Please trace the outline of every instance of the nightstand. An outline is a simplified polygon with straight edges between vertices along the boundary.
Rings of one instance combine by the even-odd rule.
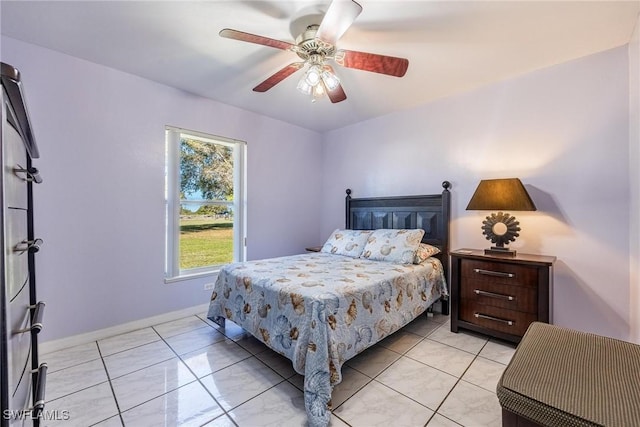
[[[557,257],[519,253],[514,257],[485,255],[483,250],[471,249],[460,249],[450,253],[451,257],[451,332],[458,332],[459,327],[514,342],[519,342],[530,324],[535,321],[551,323],[553,266]]]

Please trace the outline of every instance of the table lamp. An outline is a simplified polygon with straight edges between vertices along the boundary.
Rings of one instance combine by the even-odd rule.
[[[483,235],[495,245],[489,249],[485,249],[485,254],[512,257],[516,256],[516,251],[508,248],[504,245],[514,241],[521,230],[515,217],[502,211],[535,211],[536,207],[519,178],[481,180],[468,205],[466,210],[486,210],[499,211],[486,217],[482,225]]]

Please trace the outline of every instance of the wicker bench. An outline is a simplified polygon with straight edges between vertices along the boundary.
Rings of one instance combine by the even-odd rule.
[[[524,427],[535,426],[564,427],[581,426],[640,427],[640,346],[619,340],[576,331],[542,323],[536,322],[529,327],[497,386],[497,395],[503,411],[503,427],[511,426]]]

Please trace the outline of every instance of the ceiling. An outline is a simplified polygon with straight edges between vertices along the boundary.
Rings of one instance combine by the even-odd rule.
[[[340,48],[403,57],[409,60],[408,72],[401,78],[334,66],[348,97],[344,102],[333,104],[325,97],[313,103],[295,87],[303,71],[299,71],[264,94],[251,89],[285,65],[299,60],[295,53],[219,37],[218,32],[225,27],[294,43],[289,27],[293,20],[311,10],[327,11],[329,0],[305,1],[16,1],[1,0],[1,34],[140,76],[230,105],[322,132],[412,107],[524,73],[626,44],[630,39],[640,8],[640,1],[407,1],[358,0],[364,10],[336,45]]]

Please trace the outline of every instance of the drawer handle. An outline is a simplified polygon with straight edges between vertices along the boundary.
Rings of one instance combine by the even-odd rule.
[[[37,334],[41,331],[43,327],[43,322],[42,324],[43,319],[45,303],[41,301],[36,304],[28,307],[30,309],[34,309],[31,325],[30,327],[19,330],[14,333],[18,334],[25,333],[33,331]]]
[[[25,180],[27,181],[34,182],[38,184],[42,183],[43,181],[39,174],[39,170],[35,167],[25,168],[18,164],[14,169],[14,173],[24,173],[26,176]]]
[[[509,326],[513,326],[515,322],[510,320],[503,319],[490,316],[475,312],[474,315],[477,319],[478,318],[495,321],[498,322],[503,323]]]
[[[14,251],[21,254],[27,251],[30,253],[36,253],[40,251],[40,247],[43,243],[43,239],[37,238],[33,240],[24,240],[22,241],[14,247]]]
[[[37,373],[37,377],[34,398],[34,403],[31,411],[34,416],[39,418],[42,411],[43,411],[45,404],[45,397],[46,379],[48,366],[45,362],[39,365],[38,369],[32,372]]]
[[[500,272],[488,270],[480,269],[474,269],[474,272],[479,274],[492,276],[499,277],[504,277],[511,278],[515,277],[515,274],[511,273]]]
[[[477,295],[506,300],[511,301],[515,300],[515,297],[508,295],[501,294],[489,292],[477,289],[473,290]]]

